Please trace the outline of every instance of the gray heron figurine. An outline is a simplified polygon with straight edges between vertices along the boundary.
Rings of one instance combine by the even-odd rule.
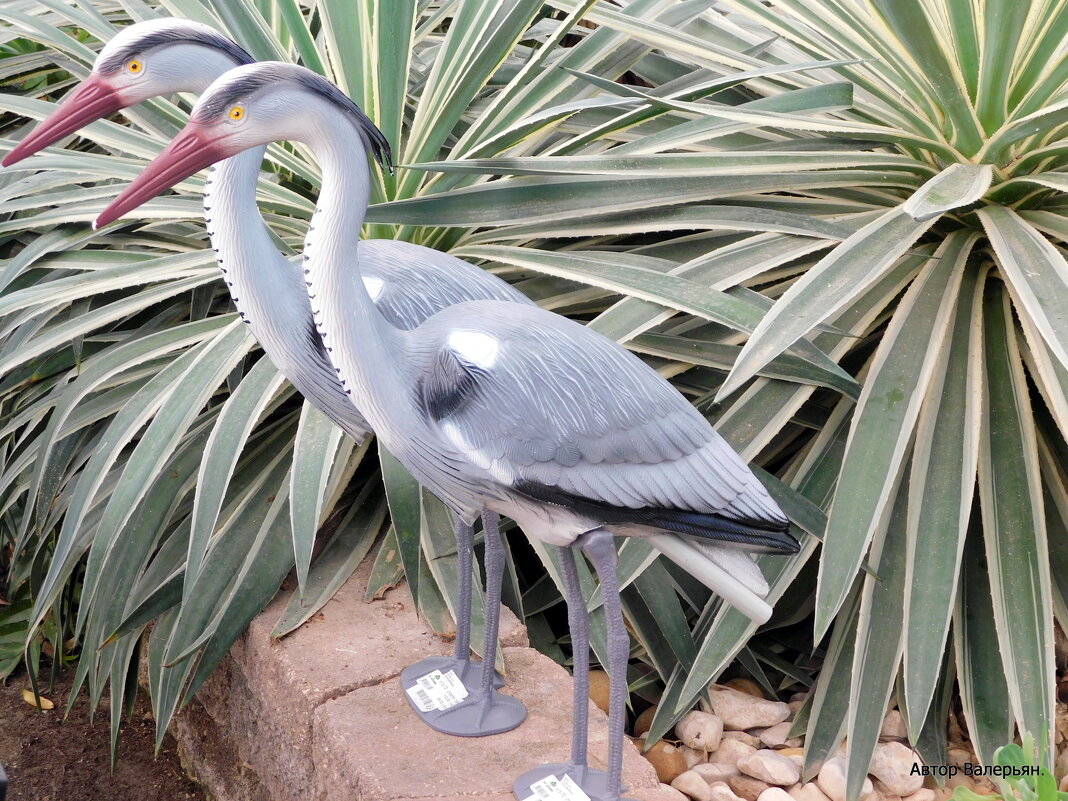
[[[235,306],[269,358],[303,396],[358,443],[366,437],[371,427],[349,400],[317,334],[300,268],[287,260],[273,244],[256,206],[256,185],[265,150],[264,146],[247,150],[217,165],[205,183],[205,209],[213,247]],[[243,48],[208,25],[186,20],[166,18],[135,23],[122,29],[100,52],[89,76],[66,95],[62,103],[0,161],[7,168],[102,117],[151,98],[181,92],[199,93],[229,69],[255,61]],[[392,325],[410,329],[446,306],[467,300],[488,299],[533,305],[527,297],[506,282],[460,259],[413,243],[382,239],[366,241],[360,250],[363,280],[375,303]],[[491,688],[481,694],[481,670],[470,661],[474,531],[471,523],[456,517],[455,529],[459,562],[457,633],[451,657],[430,657],[406,668],[403,681],[409,689],[429,674],[462,685],[457,694],[479,696],[482,714],[418,703],[408,695],[416,714],[437,730],[464,736],[482,736],[509,730],[525,720],[526,710],[517,699],[496,693],[504,683],[495,673]],[[493,665],[497,649],[501,588],[505,558],[497,514],[487,510],[483,515],[487,591],[483,658]]]
[[[732,547],[741,551],[717,564],[711,580],[742,587],[757,567],[745,552],[795,553],[800,546],[789,532],[789,521],[755,476],[698,411],[661,376],[627,349],[579,324],[535,306],[489,300],[467,301],[446,307],[410,330],[394,327],[376,306],[361,276],[363,247],[349,236],[362,225],[369,201],[372,175],[366,154],[389,166],[389,143],[358,107],[323,77],[293,64],[265,63],[236,67],[211,85],[194,108],[189,123],[152,163],[98,218],[98,225],[108,223],[213,162],[274,141],[295,140],[308,146],[320,163],[324,179],[304,247],[306,282],[317,330],[347,392],[389,450],[425,486],[468,523],[484,509],[512,517],[527,534],[552,545],[582,549],[593,564],[604,592],[611,678],[607,772],[589,770],[584,743],[575,751],[579,721],[585,717],[587,697],[576,698],[572,763],[544,766],[521,777],[513,789],[522,800],[538,794],[534,786],[545,779],[572,781],[594,801],[620,801],[629,638],[619,602],[614,535],[642,537],[656,544],[668,535],[701,556],[706,543],[715,543],[717,558]],[[711,584],[728,600],[740,593]]]

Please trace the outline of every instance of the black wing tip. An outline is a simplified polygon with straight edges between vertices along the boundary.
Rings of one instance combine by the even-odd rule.
[[[772,520],[749,518],[737,518],[715,513],[705,513],[667,509],[654,509],[648,516],[648,524],[674,532],[736,546],[743,550],[792,556],[800,551],[800,543],[790,532],[790,520]]]
[[[654,507],[627,508],[566,492],[558,488],[527,480],[520,480],[514,486],[515,491],[535,501],[561,506],[602,521],[607,525],[625,523],[647,526],[703,539],[713,540],[748,551],[791,555],[800,552],[800,543],[790,532],[790,521],[784,517],[773,520],[731,517],[722,514]]]

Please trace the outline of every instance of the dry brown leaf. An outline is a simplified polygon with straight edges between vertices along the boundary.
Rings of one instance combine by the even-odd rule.
[[[50,710],[54,708],[54,703],[50,700],[42,696],[39,697],[39,705],[38,700],[31,689],[23,689],[22,694],[23,699],[26,703],[44,710]]]

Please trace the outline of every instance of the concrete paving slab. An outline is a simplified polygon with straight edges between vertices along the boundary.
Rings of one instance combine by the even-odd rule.
[[[478,739],[455,737],[434,732],[422,724],[402,696],[398,682],[392,681],[356,690],[319,706],[314,719],[315,801],[398,801],[408,799],[465,797],[512,799],[511,786],[515,778],[540,763],[566,761],[570,751],[571,679],[564,669],[530,647],[504,649],[510,668],[508,693],[520,698],[528,708],[528,720],[511,732]],[[651,766],[632,745],[628,744],[624,767],[624,782],[635,790],[659,792],[659,783]],[[590,735],[590,757],[592,766],[604,768],[607,747],[607,717],[591,704]]]
[[[354,690],[395,678],[403,668],[428,656],[451,654],[453,644],[432,632],[416,614],[414,602],[404,582],[377,601],[365,602],[363,596],[371,567],[368,560],[313,619],[281,641],[271,637],[271,632],[288,599],[281,595],[258,616],[232,650],[229,695],[225,710],[242,759],[253,767],[274,800],[306,798],[312,784],[312,714],[320,704]],[[508,609],[501,610],[502,641],[511,645],[527,645],[526,629]],[[210,715],[220,704],[206,702]]]
[[[219,801],[410,801],[514,801],[510,783],[522,772],[543,762],[565,760],[569,752],[571,678],[564,669],[529,647],[524,626],[506,609],[502,611],[502,635],[510,693],[522,699],[530,714],[517,730],[489,738],[455,738],[432,731],[419,721],[402,695],[398,677],[403,668],[427,656],[451,654],[451,643],[431,632],[417,615],[405,583],[375,602],[362,601],[370,565],[364,565],[315,619],[279,642],[269,635],[287,600],[279,597],[253,623],[176,724],[180,753],[191,771]],[[629,744],[625,762],[625,782],[632,788],[627,796],[638,801],[661,801],[664,797],[651,765]],[[604,768],[607,735],[606,716],[591,706],[591,764]]]

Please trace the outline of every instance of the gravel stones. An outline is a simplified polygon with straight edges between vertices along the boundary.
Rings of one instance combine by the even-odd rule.
[[[688,769],[685,757],[678,748],[668,743],[661,741],[655,744],[645,753],[645,757],[652,763],[660,781],[664,783],[670,783],[679,775]]]
[[[710,783],[711,801],[743,801],[740,797],[736,795],[727,783],[722,782]]]
[[[711,801],[711,788],[707,781],[693,770],[687,770],[675,778],[671,783],[672,787],[682,792],[695,801]]]
[[[722,721],[725,730],[741,731],[757,728],[766,728],[787,721],[791,712],[790,707],[785,703],[763,699],[729,688],[723,687],[710,690],[711,704],[715,713]]]
[[[846,770],[847,762],[845,757],[835,757],[826,761],[821,768],[817,778],[817,783],[825,795],[832,801],[846,801]],[[873,785],[870,779],[865,778],[861,794],[861,799],[871,796],[874,791]]]
[[[923,776],[913,770],[914,766],[919,764],[919,759],[909,747],[899,742],[888,742],[877,745],[868,772],[881,782],[892,795],[907,796],[919,790],[923,785]]]
[[[732,791],[739,797],[748,801],[757,801],[761,793],[770,786],[768,783],[751,776],[740,774],[731,778],[728,783]]]
[[[786,790],[795,801],[830,801],[827,796],[814,781],[807,783],[794,785]]]
[[[847,744],[843,740],[830,759],[810,767],[819,773],[813,781],[803,781],[804,736],[790,737],[792,721],[804,704],[805,695],[794,694],[788,704],[764,697],[755,683],[733,679],[725,685],[712,685],[709,689],[710,703],[702,700],[700,709],[687,713],[675,726],[678,748],[660,742],[653,749],[674,759],[671,769],[657,774],[690,801],[846,801]],[[986,785],[958,775],[947,788],[936,790],[924,785],[923,775],[913,775],[914,766],[922,762],[907,743],[907,732],[903,716],[896,708],[886,712],[870,767],[862,785],[860,801],[946,801],[957,783],[981,793]],[[977,761],[962,739],[950,742],[949,764]],[[1058,763],[1058,777],[1068,771],[1068,748],[1064,747]]]
[[[737,765],[739,760],[756,752],[757,748],[737,740],[724,738],[721,742],[718,748],[709,757],[709,762],[734,765]]]
[[[798,782],[800,778],[800,770],[793,760],[774,751],[765,749],[756,752],[738,761],[737,766],[741,772],[765,782],[770,785],[783,786],[790,786]]]
[[[791,722],[783,722],[767,728],[762,731],[759,735],[759,740],[765,745],[772,748],[786,745],[792,747],[800,746],[802,742],[800,738],[789,738],[789,733],[792,727]]]
[[[693,766],[692,770],[699,774],[709,785],[719,782],[728,783],[730,778],[739,774],[739,770],[735,764],[711,763],[705,763]]]
[[[723,722],[719,716],[699,711],[693,711],[686,714],[675,727],[677,737],[686,745],[693,749],[708,752],[715,751],[720,745],[723,733]]]
[[[901,713],[898,710],[894,709],[888,712],[884,718],[880,733],[880,738],[888,740],[906,740],[908,736],[907,727]]]
[[[780,787],[771,787],[762,793],[758,799],[758,801],[793,801],[792,797],[784,790]]]

